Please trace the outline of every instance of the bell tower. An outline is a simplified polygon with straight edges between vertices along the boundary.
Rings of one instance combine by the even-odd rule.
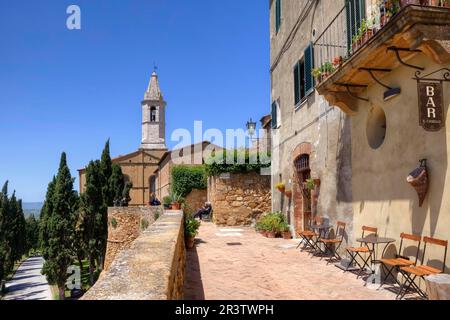
[[[165,102],[159,86],[157,72],[153,71],[148,87],[144,95],[144,99],[141,104],[142,106],[142,140],[140,149],[153,150],[167,150],[165,142],[165,112],[166,102]]]

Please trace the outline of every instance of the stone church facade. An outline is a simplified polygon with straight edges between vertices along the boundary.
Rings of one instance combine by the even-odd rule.
[[[130,193],[131,200],[129,206],[142,206],[148,204],[151,194],[154,193],[160,199],[169,194],[171,185],[170,173],[173,163],[171,155],[175,151],[169,151],[166,145],[165,138],[165,109],[167,104],[163,97],[156,72],[153,72],[147,89],[144,95],[144,99],[141,103],[142,109],[142,137],[140,147],[137,151],[121,156],[112,159],[112,162],[120,165],[126,181],[132,183],[133,187]],[[80,193],[83,193],[85,188],[85,168],[79,170],[79,184]],[[195,145],[187,146],[202,153],[209,143],[205,142]],[[184,163],[190,166],[194,162]]]

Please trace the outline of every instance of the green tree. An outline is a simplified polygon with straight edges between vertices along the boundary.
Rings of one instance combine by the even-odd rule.
[[[102,193],[104,202],[106,207],[113,206],[113,192],[111,191],[109,182],[113,171],[112,162],[110,155],[110,140],[108,139],[102,152],[100,164],[100,170],[102,182]]]
[[[43,272],[47,277],[49,283],[58,285],[60,300],[65,299],[65,285],[67,278],[67,269],[72,262],[73,256],[73,247],[78,199],[77,195],[73,188],[74,180],[71,176],[70,171],[67,165],[66,154],[62,153],[53,196],[53,209],[50,215],[46,219],[46,231],[48,236],[47,259],[44,265]]]
[[[48,219],[50,218],[53,211],[53,199],[56,182],[56,178],[54,175],[52,181],[48,185],[46,196],[43,206],[40,213],[39,230],[39,242],[41,250],[43,254],[44,259],[48,259],[47,252],[47,248],[49,244],[49,240],[47,228],[48,223]]]
[[[6,239],[7,230],[8,226],[7,224],[8,214],[8,198],[7,194],[8,186],[8,181],[6,181],[4,185],[0,194],[0,281],[5,277],[7,273],[6,266],[6,260],[9,253],[8,246]]]
[[[27,254],[31,252],[29,251],[34,251],[38,250],[39,246],[39,223],[35,217],[33,216],[35,215],[31,215],[26,218],[26,240],[25,251]]]
[[[103,228],[103,222],[104,202],[101,190],[103,188],[101,172],[101,163],[98,161],[91,161],[86,169],[86,180],[85,191],[81,196],[81,206],[83,214],[83,223],[82,227],[83,231],[83,240],[89,263],[90,284],[94,285],[94,277],[95,261],[99,259],[103,254],[103,246],[106,241],[107,233]]]
[[[124,185],[124,178],[120,165],[116,164],[112,164],[112,172],[109,183],[110,187],[110,190],[112,194],[113,200],[121,200],[123,195]]]

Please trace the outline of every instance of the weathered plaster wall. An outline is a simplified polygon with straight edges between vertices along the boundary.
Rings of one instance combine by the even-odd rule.
[[[157,221],[146,230],[132,243],[131,247],[119,253],[111,265],[108,271],[104,271],[94,286],[83,296],[81,300],[175,300],[183,298],[183,289],[185,265],[185,255],[184,232],[183,215],[180,211],[171,213],[167,212]]]
[[[143,232],[143,220],[146,220],[148,225],[151,225],[155,220],[155,214],[158,213],[161,215],[163,211],[161,207],[152,207],[146,206],[144,207],[112,207],[108,208],[108,240],[104,266],[105,270],[108,270],[116,255],[121,251],[130,247],[131,243]]]
[[[271,101],[279,101],[281,111],[278,130],[274,130],[272,156],[272,164],[273,210],[282,210],[288,217],[293,228],[300,232],[304,221],[296,222],[294,214],[303,204],[295,196],[291,199],[278,192],[275,188],[276,183],[283,181],[294,188],[296,180],[294,164],[296,155],[295,150],[304,143],[311,145],[310,165],[311,169],[311,176],[321,180],[315,213],[329,218],[331,224],[335,225],[337,220],[341,220],[347,223],[348,241],[352,242],[353,229],[352,224],[353,216],[351,178],[351,120],[337,108],[330,107],[328,103],[314,91],[303,103],[297,106],[294,105],[294,87],[293,66],[303,57],[305,48],[314,40],[313,33],[318,37],[343,7],[345,1],[318,1],[308,14],[302,20],[298,31],[285,52],[275,65],[277,57],[300,16],[307,11],[304,9],[308,1],[296,0],[282,1],[282,23],[279,33],[275,34],[275,0],[271,6],[271,64],[273,68],[271,75]]]
[[[404,67],[398,67],[381,80],[393,87],[400,86],[402,91],[400,95],[386,102],[383,99],[384,88],[378,85],[369,86],[367,93],[371,103],[359,103],[357,115],[352,120],[353,206],[355,214],[355,233],[358,233],[362,225],[377,226],[381,235],[398,239],[401,232],[441,238],[445,240],[450,240],[450,172],[448,167],[450,151],[449,145],[450,131],[449,125],[450,83],[444,83],[444,107],[446,127],[437,132],[426,132],[419,124],[419,117],[417,83],[413,78],[415,70]],[[382,108],[385,112],[387,125],[385,141],[378,149],[373,149],[369,146],[366,130],[369,113],[374,105]],[[417,192],[405,181],[410,172],[418,166],[419,159],[428,159],[430,179],[429,192],[422,207],[419,207]],[[426,67],[423,75],[450,65],[438,65],[424,55],[420,54],[407,63]],[[429,246],[426,255],[440,267],[439,260],[443,260],[443,247]],[[450,256],[446,264],[450,266]]]
[[[255,172],[243,174],[231,174],[229,179],[224,179],[220,177],[210,177],[208,183],[208,198],[213,207],[213,219],[216,224],[221,225],[235,226],[252,224],[261,214],[271,211],[271,196],[270,177],[261,175]]]

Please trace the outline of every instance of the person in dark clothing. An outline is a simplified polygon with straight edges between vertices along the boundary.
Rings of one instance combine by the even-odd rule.
[[[198,219],[202,220],[204,215],[208,215],[212,212],[211,211],[212,208],[210,203],[205,203],[205,205],[197,211],[198,212],[194,215],[194,219],[196,218],[200,218]]]
[[[161,205],[161,203],[157,198],[155,194],[152,194],[151,196],[150,203],[149,201],[150,206],[157,206]]]

